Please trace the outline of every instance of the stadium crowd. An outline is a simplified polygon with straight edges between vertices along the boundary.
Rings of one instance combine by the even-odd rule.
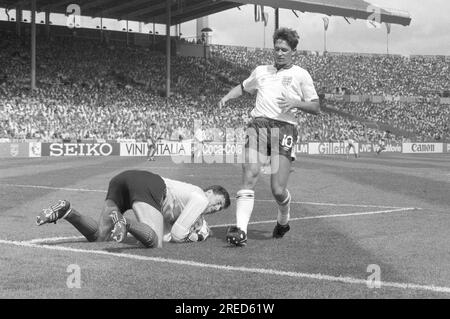
[[[450,78],[450,62],[441,57],[429,58],[407,57],[396,55],[368,55],[348,54],[342,55],[329,53],[320,55],[316,52],[310,52],[303,54],[297,54],[293,62],[308,70],[314,80],[317,89],[330,91],[339,88],[345,88],[348,94],[390,95],[403,96],[429,96],[449,88]],[[245,69],[250,70],[260,64],[273,64],[272,49],[265,49],[225,46],[215,46],[214,57],[225,59]]]
[[[165,74],[165,55],[141,48],[102,44],[96,40],[68,38],[51,41],[38,41],[37,56],[37,69],[38,89],[30,94],[30,65],[27,44],[11,34],[3,33],[0,56],[0,138],[49,140],[56,139],[145,139],[151,123],[157,123],[165,139],[189,139],[193,137],[195,120],[201,122],[205,128],[222,128],[222,134],[209,133],[208,139],[224,138],[223,128],[239,128],[240,133],[249,118],[249,112],[254,104],[254,97],[248,95],[230,102],[225,109],[218,109],[217,102],[227,90],[247,77],[257,64],[272,63],[272,54],[270,50],[217,46],[213,47],[213,57],[207,61],[201,58],[172,57],[172,91],[169,99],[164,98]],[[394,56],[324,56],[299,54],[295,62],[311,72],[317,91],[326,92],[337,87],[345,87],[353,94],[378,94],[430,96],[432,91],[447,89],[450,82],[449,63],[439,59],[424,61]],[[364,118],[390,124],[409,132],[415,138],[422,140],[437,140],[450,139],[449,107],[432,102],[414,103],[387,102],[378,104],[333,102],[338,108]],[[334,115],[322,114],[316,117],[308,115],[299,115],[299,129],[301,141],[340,141],[351,127],[356,127],[362,140],[374,141],[383,133],[378,129]],[[241,134],[232,138],[243,138]]]

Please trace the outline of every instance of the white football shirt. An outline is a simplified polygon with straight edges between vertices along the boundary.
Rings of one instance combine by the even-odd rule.
[[[310,102],[315,99],[319,100],[311,75],[304,69],[295,65],[287,69],[283,69],[277,70],[274,65],[265,65],[257,67],[243,83],[244,90],[250,93],[257,93],[255,108],[251,112],[252,117],[264,117],[294,124],[298,123],[295,117],[291,112],[282,113],[277,102],[277,98],[281,98],[283,94],[288,95],[292,94],[300,97],[303,101]]]
[[[204,142],[206,139],[206,133],[204,129],[200,128],[195,132],[195,133],[194,137],[200,142]]]
[[[208,206],[209,202],[203,190],[199,187],[191,184],[165,178],[163,178],[167,188],[166,195],[162,205],[162,213],[164,218],[165,224],[172,225],[170,232],[172,240],[178,242],[185,241],[189,233],[191,227],[205,210]]]

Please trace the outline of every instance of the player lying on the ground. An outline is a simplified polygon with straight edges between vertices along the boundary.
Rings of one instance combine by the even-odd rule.
[[[111,240],[122,241],[126,238],[127,232],[131,234],[146,247],[162,247],[163,241],[182,242],[193,242],[205,240],[209,234],[209,229],[203,216],[226,209],[230,204],[230,198],[228,193],[222,186],[212,186],[203,190],[197,186],[182,182],[165,178],[147,171],[129,170],[121,173],[111,179],[108,189],[104,206],[98,222],[88,216],[84,215],[73,209],[68,201],[62,200],[46,209],[37,218],[37,225],[53,223],[60,219],[65,219],[75,227],[90,242]],[[123,214],[131,208],[135,214],[137,221],[125,218]]]

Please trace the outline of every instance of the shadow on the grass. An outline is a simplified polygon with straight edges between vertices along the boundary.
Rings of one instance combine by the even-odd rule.
[[[250,229],[248,232],[247,236],[253,240],[273,240],[272,235],[272,231],[270,230],[264,230]],[[226,235],[228,228],[229,227],[218,227],[212,229],[212,233],[210,235],[211,238],[214,238],[222,240],[224,242],[226,242]]]
[[[121,246],[117,247],[106,247],[102,250],[108,251],[106,252],[117,253],[124,252],[137,249],[146,249],[144,246],[133,237],[132,236],[128,236],[124,241],[120,243],[116,243],[112,241],[109,242],[114,243],[116,244]]]

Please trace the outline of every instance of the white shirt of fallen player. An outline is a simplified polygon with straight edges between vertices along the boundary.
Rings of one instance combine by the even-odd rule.
[[[247,92],[252,94],[257,93],[255,108],[251,112],[251,117],[264,117],[290,123],[295,125],[297,121],[294,114],[290,112],[283,113],[277,103],[277,98],[291,94],[299,96],[303,101],[310,102],[315,99],[319,99],[311,76],[306,70],[298,66],[294,65],[287,69],[283,68],[278,71],[274,65],[265,65],[257,67],[243,83],[243,89]]]
[[[165,199],[162,205],[162,213],[164,220],[164,230],[163,241],[183,242],[189,234],[190,228],[205,211],[209,204],[208,198],[206,196],[204,191],[199,187],[191,184],[165,178],[163,178],[167,190]]]

